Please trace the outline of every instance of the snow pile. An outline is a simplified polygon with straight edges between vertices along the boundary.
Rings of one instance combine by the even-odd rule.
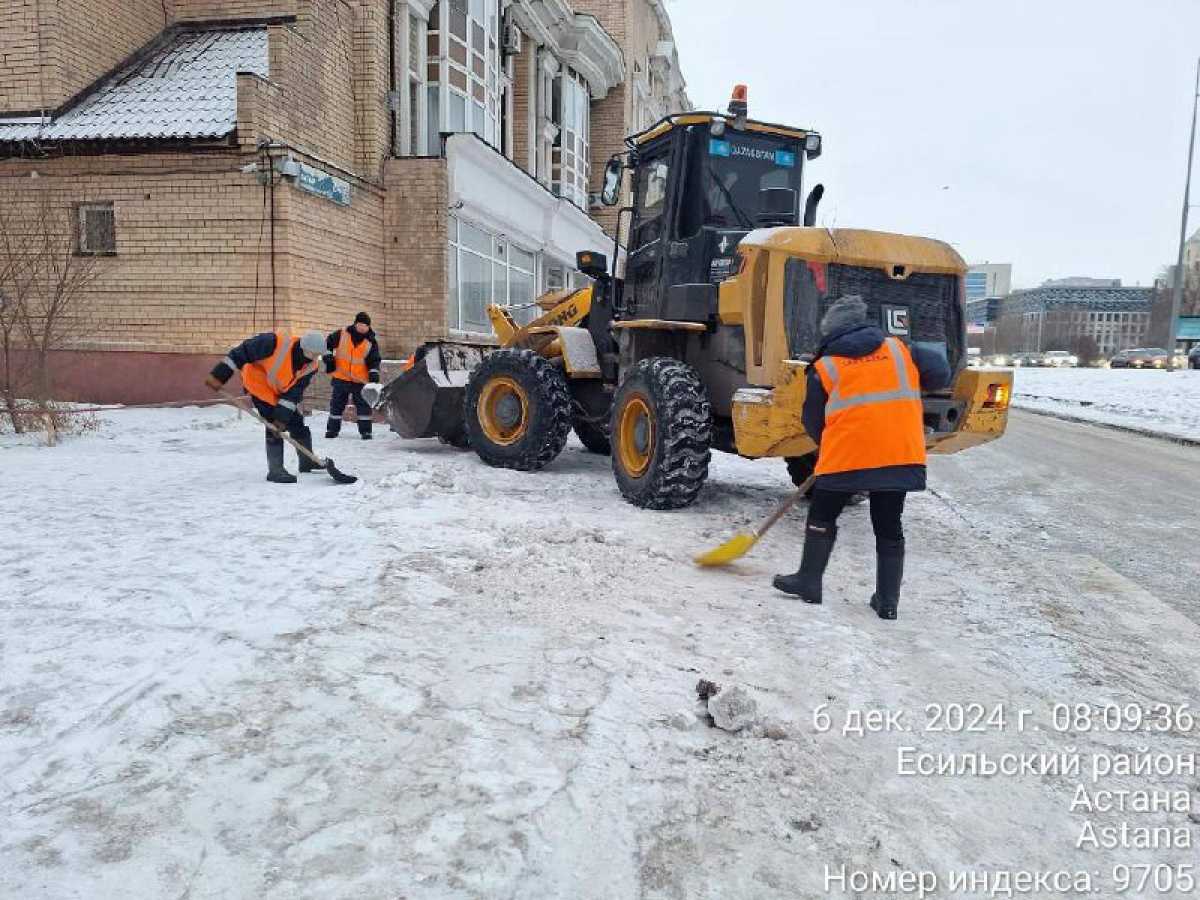
[[[1064,415],[1084,420],[1136,428],[1178,437],[1200,439],[1200,370],[1161,371],[1139,370],[1020,368],[1015,371],[1014,406]]]
[[[487,468],[474,456],[430,441],[340,439],[316,444],[361,481],[341,487],[319,472],[294,485],[266,484],[261,427],[227,409],[106,412],[104,430],[49,449],[22,445],[4,450],[0,547],[0,898],[396,898],[702,898],[776,900],[829,895],[825,867],[867,871],[1109,869],[1113,863],[1190,864],[1195,851],[1078,850],[1080,822],[1117,823],[1121,814],[1071,812],[1074,780],[1061,777],[909,777],[897,770],[901,745],[932,753],[1182,749],[1185,740],[1138,733],[1078,735],[1048,728],[1053,703],[1200,703],[1195,673],[1200,626],[1101,563],[1009,516],[1017,467],[997,465],[991,448],[931,462],[935,485],[957,485],[958,500],[931,492],[911,497],[906,518],[910,550],[899,622],[881,623],[866,605],[873,585],[873,541],[865,507],[844,514],[822,606],[807,606],[770,589],[771,574],[795,570],[802,541],[802,509],[790,514],[746,557],[724,570],[697,570],[690,558],[759,523],[792,489],[782,464],[714,454],[711,479],[694,508],[672,514],[634,509],[619,498],[608,461],[573,444],[546,470],[535,475]],[[959,702],[1032,709],[1042,730],[930,731],[926,704]],[[718,680],[735,734],[700,723],[691,710],[699,677]],[[853,710],[902,713],[908,732],[843,729]],[[1158,779],[1111,776],[1102,789],[1190,788]],[[1181,817],[1160,812],[1136,817],[1155,826]]]

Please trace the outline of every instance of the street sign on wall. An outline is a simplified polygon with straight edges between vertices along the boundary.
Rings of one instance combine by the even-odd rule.
[[[296,183],[303,190],[344,206],[349,206],[351,202],[351,188],[348,182],[323,171],[303,163],[299,163]]]

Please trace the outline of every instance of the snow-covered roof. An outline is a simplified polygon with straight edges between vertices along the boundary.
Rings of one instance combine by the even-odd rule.
[[[42,141],[205,138],[226,136],[236,128],[236,74],[243,71],[265,76],[269,75],[267,31],[262,27],[180,32],[158,51],[114,75],[63,115],[49,121],[0,119],[0,141]]]

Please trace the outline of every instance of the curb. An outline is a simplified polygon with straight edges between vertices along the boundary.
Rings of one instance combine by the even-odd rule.
[[[1019,411],[1078,424],[1098,427],[1129,434],[1136,435],[1189,447],[1200,447],[1200,439],[1193,438],[1145,428],[1098,421],[1066,413],[1033,408],[1014,404],[1011,408]]]

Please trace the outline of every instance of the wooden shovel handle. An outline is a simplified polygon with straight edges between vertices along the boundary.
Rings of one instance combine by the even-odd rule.
[[[800,500],[813,484],[816,476],[812,475],[807,478],[772,514],[756,532],[756,540],[761,538]]]

